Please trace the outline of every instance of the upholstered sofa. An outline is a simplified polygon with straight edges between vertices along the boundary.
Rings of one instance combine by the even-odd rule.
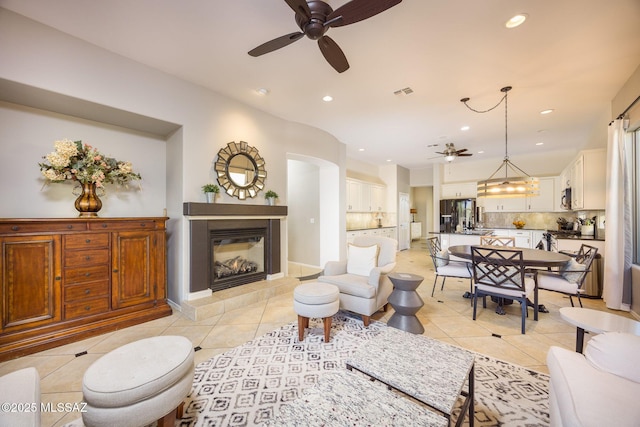
[[[583,354],[578,353],[558,347],[551,347],[547,356],[547,364],[550,375],[550,416],[551,426],[573,427],[578,426],[591,426],[595,427],[612,426],[620,427],[640,425],[640,406],[637,401],[640,391],[640,337],[625,333],[611,332],[591,337]]]
[[[340,292],[340,308],[361,315],[365,326],[369,325],[371,315],[381,308],[386,307],[388,298],[393,290],[393,285],[387,275],[392,271],[396,264],[397,241],[391,238],[375,236],[359,236],[354,239],[354,244],[349,246],[349,252],[347,261],[330,261],[326,264],[322,275],[318,278],[319,282],[329,283],[338,287]]]
[[[12,372],[0,377],[0,401],[4,406],[0,413],[0,426],[15,427],[40,427],[41,423],[41,409],[40,380],[39,374],[35,368],[29,367]]]

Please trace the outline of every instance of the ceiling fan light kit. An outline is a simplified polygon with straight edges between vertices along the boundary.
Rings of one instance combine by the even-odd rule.
[[[334,11],[331,6],[323,1],[315,0],[284,0],[295,13],[295,21],[302,32],[291,33],[266,42],[248,52],[250,56],[257,57],[284,47],[298,40],[304,36],[317,41],[320,50],[325,59],[337,72],[341,73],[349,69],[349,64],[343,52],[336,42],[325,34],[329,28],[349,25],[367,19],[384,11],[400,3],[403,0],[352,0]]]
[[[470,107],[467,103],[471,98],[464,98],[460,101],[472,111],[478,113],[486,113],[496,108],[504,101],[505,107],[505,156],[502,163],[490,177],[483,181],[478,181],[477,186],[477,197],[527,197],[539,195],[539,178],[531,176],[518,167],[509,160],[508,151],[508,93],[513,87],[507,86],[500,89],[504,94],[503,98],[493,107],[483,111],[476,110]],[[494,177],[504,168],[504,178]],[[509,172],[517,174],[515,176],[509,176]]]

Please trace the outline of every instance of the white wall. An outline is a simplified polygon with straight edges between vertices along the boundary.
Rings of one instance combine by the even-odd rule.
[[[0,65],[0,79],[45,90],[64,97],[65,102],[85,101],[131,113],[178,124],[179,130],[158,140],[144,135],[129,138],[126,131],[110,128],[103,123],[91,124],[66,118],[61,120],[71,126],[61,130],[59,123],[31,129],[47,118],[37,112],[25,117],[20,128],[10,123],[11,115],[19,115],[15,108],[0,110],[10,138],[2,138],[3,152],[0,169],[11,168],[16,159],[24,157],[29,166],[12,170],[16,175],[0,182],[0,194],[23,195],[18,199],[12,199],[0,206],[0,216],[33,217],[35,206],[41,216],[76,216],[67,206],[73,206],[73,198],[67,195],[63,185],[56,190],[58,200],[42,199],[45,195],[39,193],[37,161],[52,149],[52,141],[62,136],[86,140],[90,138],[96,146],[118,158],[131,160],[143,176],[144,195],[136,195],[112,204],[107,199],[101,216],[120,215],[133,216],[160,215],[165,205],[171,218],[169,233],[169,296],[176,304],[188,296],[188,222],[182,218],[182,203],[186,201],[205,201],[200,186],[213,180],[212,165],[218,151],[229,142],[243,140],[256,147],[265,159],[267,172],[266,186],[282,195],[279,203],[286,204],[287,153],[295,153],[320,159],[337,165],[342,187],[346,162],[345,146],[323,130],[285,121],[220,95],[132,61],[0,8],[0,47],[2,54]],[[226,203],[264,204],[263,197],[242,202],[222,194],[218,202]],[[336,187],[341,212],[345,212],[344,189]],[[334,251],[339,254],[338,239],[343,230],[335,229]],[[15,144],[17,135],[28,135],[22,144]],[[25,203],[23,198],[39,197],[38,203]],[[155,144],[159,145],[156,153],[148,148]],[[35,101],[25,96],[24,104]],[[346,224],[343,213],[340,224]]]

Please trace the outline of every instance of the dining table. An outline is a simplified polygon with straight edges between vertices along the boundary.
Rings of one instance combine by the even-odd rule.
[[[517,250],[522,251],[523,263],[527,268],[550,269],[556,267],[561,267],[571,260],[570,256],[562,253],[537,249],[516,247],[504,247],[503,249]],[[448,247],[448,252],[454,256],[471,261],[472,257],[471,252],[471,245],[455,245]],[[488,245],[473,245],[474,246],[489,249],[500,249],[499,247]],[[538,303],[538,311],[544,313],[549,313],[544,305]],[[500,303],[496,311],[499,315],[504,313]],[[528,306],[533,306],[532,302],[528,301]],[[472,294],[465,297],[471,298]]]

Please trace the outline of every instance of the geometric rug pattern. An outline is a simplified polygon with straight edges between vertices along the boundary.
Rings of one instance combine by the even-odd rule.
[[[387,327],[386,323],[373,321],[365,328],[360,318],[341,311],[333,317],[330,343],[324,343],[322,321],[312,319],[303,342],[298,341],[297,322],[291,323],[201,363],[196,366],[192,390],[185,402],[183,418],[176,424],[184,427],[209,426],[255,426],[275,416],[281,406],[301,396],[307,388],[313,387],[322,374],[337,369],[345,369],[345,361],[365,342]],[[475,368],[475,426],[549,426],[548,395],[549,376],[477,353]],[[457,420],[459,408],[453,412]]]

